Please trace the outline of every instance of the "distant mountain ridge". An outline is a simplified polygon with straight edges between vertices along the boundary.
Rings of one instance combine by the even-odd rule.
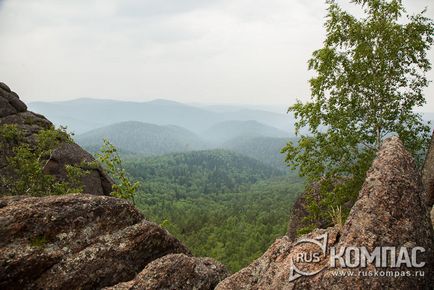
[[[36,111],[50,119],[54,124],[66,126],[74,133],[79,134],[98,128],[117,123],[128,121],[139,121],[159,125],[178,125],[196,133],[202,132],[213,125],[226,121],[246,121],[253,120],[284,131],[294,137],[294,118],[293,114],[276,113],[276,107],[271,108],[267,105],[262,110],[260,106],[222,105],[190,105],[164,99],[158,99],[146,102],[135,102],[103,99],[81,98],[72,100],[56,102],[32,102],[28,104],[30,110]],[[434,112],[425,112],[421,114],[425,122],[434,121]],[[287,107],[282,107],[282,112],[286,111]]]
[[[163,99],[159,99],[147,102],[132,102],[113,100],[85,99],[78,99],[74,100],[57,102],[34,102],[29,104],[30,108],[46,116],[50,119],[57,125],[64,125],[77,134],[81,134],[88,131],[117,123],[128,121],[137,121],[159,125],[175,125],[183,127],[195,133],[199,133],[218,123],[226,121],[247,121],[254,120],[269,126],[275,127],[281,130],[291,133],[292,123],[292,117],[288,115],[271,112],[264,110],[248,109],[244,109],[237,107],[230,109],[229,107],[225,110],[216,111],[202,107],[194,106]]]
[[[253,121],[228,121],[216,124],[200,135],[194,133],[182,127],[171,125],[162,126],[135,121],[127,121],[92,130],[83,134],[75,135],[74,140],[89,151],[94,153],[99,151],[105,138],[117,147],[120,154],[125,157],[134,155],[155,156],[171,153],[184,152],[211,149],[226,149],[255,159],[267,165],[280,170],[286,170],[283,156],[280,152],[281,148],[287,143],[289,137],[281,137],[287,135],[284,131]]]
[[[213,125],[202,134],[203,138],[215,142],[222,144],[226,142],[235,138],[242,138],[265,137],[273,137],[278,138],[285,137],[289,137],[289,133],[271,126],[266,125],[254,120],[244,121],[233,120],[231,121],[226,121]]]
[[[207,144],[200,139],[196,134],[184,128],[172,125],[162,126],[135,121],[128,121],[115,124],[93,130],[75,137],[77,142],[90,151],[95,152],[101,147],[104,139],[108,139],[113,144],[123,152],[147,155],[148,156],[165,154],[175,152],[181,152],[190,151],[207,148]]]

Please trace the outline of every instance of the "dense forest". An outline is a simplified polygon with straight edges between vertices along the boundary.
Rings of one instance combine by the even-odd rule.
[[[273,168],[253,159],[226,150],[211,150],[172,154],[156,157],[145,157],[124,160],[125,169],[135,179],[141,181],[141,186],[135,198],[136,205],[145,215],[147,219],[159,223],[187,245],[195,255],[213,257],[227,265],[231,271],[236,271],[261,255],[274,240],[285,233],[291,206],[298,194],[302,191],[305,182],[294,173],[289,176],[285,172]]]
[[[281,176],[285,173],[262,163],[252,158],[247,157],[225,150],[206,150],[204,151],[196,151],[185,153],[178,153],[165,155],[156,157],[142,158],[137,157],[126,162],[125,166],[128,172],[135,178],[141,181],[143,187],[145,191],[171,195],[171,198],[181,198],[216,193],[239,190],[260,180],[267,179],[274,176]]]

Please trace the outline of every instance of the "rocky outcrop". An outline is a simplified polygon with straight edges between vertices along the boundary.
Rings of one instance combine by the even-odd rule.
[[[19,113],[20,112],[24,112],[27,110],[27,106],[21,101],[16,93],[11,91],[9,87],[5,84],[0,82],[0,114],[0,118]]]
[[[184,254],[171,254],[158,259],[150,263],[131,281],[118,284],[112,287],[105,288],[106,290],[149,289],[172,289],[183,290],[194,289],[201,290],[214,289],[219,282],[228,276],[226,268],[221,264],[209,258],[201,258],[191,257]]]
[[[27,106],[21,101],[16,93],[10,90],[8,86],[0,82],[0,126],[6,124],[15,124],[20,128],[24,135],[24,142],[32,145],[35,141],[34,135],[41,130],[52,128],[53,124],[43,116],[26,110]],[[96,161],[90,154],[74,143],[62,143],[53,153],[44,169],[46,173],[51,174],[62,180],[66,178],[65,165],[83,166],[83,161],[88,162]],[[111,180],[104,172],[101,168],[94,167],[92,168],[84,168],[90,172],[82,177],[84,192],[97,195],[109,195],[113,184]],[[0,174],[7,176],[12,174],[6,169],[7,157],[13,155],[12,148],[17,144],[9,144],[5,141],[0,143],[9,145],[0,147]],[[0,194],[8,194],[0,186]]]
[[[432,207],[431,212],[431,218],[433,226],[434,226],[434,206],[433,208],[434,202],[434,134],[433,132],[430,145],[425,161],[422,171],[422,180],[424,187],[426,191],[426,197],[427,205],[431,207]]]
[[[345,224],[341,232],[337,228],[319,229],[293,242],[286,236],[276,241],[264,255],[242,270],[222,281],[215,289],[428,289],[434,285],[434,234],[429,217],[429,209],[419,173],[411,156],[406,150],[398,138],[394,137],[385,141],[370,169],[364,184]],[[365,260],[366,266],[357,259],[357,251],[363,247],[369,254],[374,255],[376,247],[392,247],[387,249],[379,248],[391,259],[383,259],[386,264],[377,266]],[[320,253],[317,263],[310,263],[305,254]],[[332,253],[337,253],[338,259],[331,259]],[[345,254],[342,261],[338,258],[341,252]],[[392,248],[396,250],[395,254],[391,254]],[[331,260],[336,262],[335,266],[331,265]],[[344,259],[349,250],[348,259]],[[381,261],[381,257],[373,261]],[[412,257],[417,258],[411,262]],[[396,261],[394,266],[391,261]]]
[[[11,197],[0,198],[0,289],[97,289],[133,279],[149,263],[168,254],[177,253],[190,254],[188,249],[166,231],[157,225],[143,219],[142,215],[127,201],[110,197],[81,194],[44,197],[41,198],[19,196]],[[222,267],[210,261],[186,257],[178,261],[183,267],[183,275],[192,270],[191,277],[198,280],[203,276],[204,285],[216,283],[222,272]],[[157,263],[152,269],[170,268]],[[197,266],[188,268],[188,264]]]

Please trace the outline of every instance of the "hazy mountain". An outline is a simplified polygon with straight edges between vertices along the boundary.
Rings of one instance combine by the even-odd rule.
[[[263,111],[272,112],[280,114],[286,114],[288,107],[288,105],[252,105],[234,104],[236,105],[228,104],[220,104],[210,105],[196,104],[192,104],[198,107],[201,107],[208,110],[218,112],[235,112],[244,110],[248,110]]]
[[[286,132],[278,129],[258,122],[251,120],[249,121],[228,121],[222,122],[212,126],[201,134],[206,140],[210,140],[218,144],[222,144],[230,140],[240,138],[265,137],[287,137],[290,135]]]
[[[156,100],[148,102],[132,102],[112,100],[82,99],[75,99],[77,100],[58,102],[36,102],[28,104],[30,109],[44,115],[57,125],[66,125],[72,131],[78,134],[101,127],[117,123],[128,121],[137,121],[160,125],[170,125],[172,124],[186,128],[191,131],[199,133],[218,123],[231,120],[238,120],[242,121],[255,120],[262,123],[285,131],[291,133],[292,124],[293,122],[291,116],[262,110],[252,109],[243,109],[239,107],[226,106],[226,109],[217,111],[201,107],[194,106],[166,100]]]
[[[135,153],[147,155],[159,155],[174,152],[183,152],[207,148],[207,145],[195,134],[190,131],[180,127],[172,125],[162,126],[134,121],[129,121],[115,124],[93,130],[75,137],[76,141],[85,148],[93,152],[102,145],[103,139],[107,139],[118,148],[121,152],[128,153]]]
[[[285,155],[280,152],[283,147],[288,143],[289,139],[287,138],[259,137],[245,137],[243,138],[235,138],[226,142],[221,146],[224,148],[245,155],[258,160],[266,164],[274,167],[279,169],[287,171],[288,169],[287,165],[284,162]]]
[[[86,149],[92,152],[97,152],[103,143],[103,139],[107,139],[114,144],[122,155],[140,155],[153,156],[176,152],[183,152],[208,149],[227,149],[255,159],[279,169],[286,169],[282,161],[283,157],[280,153],[281,148],[287,143],[288,139],[286,132],[255,121],[226,121],[212,126],[202,134],[198,135],[182,127],[171,125],[162,126],[135,121],[116,123],[75,136],[76,141]]]

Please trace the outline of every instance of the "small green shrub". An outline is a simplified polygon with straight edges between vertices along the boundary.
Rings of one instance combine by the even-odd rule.
[[[30,195],[35,196],[58,195],[82,191],[81,177],[88,173],[79,166],[67,165],[65,169],[68,177],[64,180],[59,180],[49,174],[45,174],[44,170],[48,163],[54,151],[61,143],[72,142],[72,140],[65,128],[56,129],[52,128],[41,130],[35,135],[35,142],[31,145],[25,142],[23,130],[15,125],[2,125],[0,128],[0,140],[4,140],[2,145],[12,146],[13,155],[6,157],[6,161],[7,165],[4,171],[12,174],[0,176],[0,188],[5,189],[7,194],[12,195]]]
[[[97,159],[103,166],[110,176],[115,180],[116,184],[113,185],[111,195],[116,197],[130,200],[135,203],[134,197],[140,185],[140,182],[133,182],[130,180],[126,171],[123,167],[121,159],[115,146],[111,144],[108,140],[104,140],[104,144],[100,149],[100,153],[97,154]]]

